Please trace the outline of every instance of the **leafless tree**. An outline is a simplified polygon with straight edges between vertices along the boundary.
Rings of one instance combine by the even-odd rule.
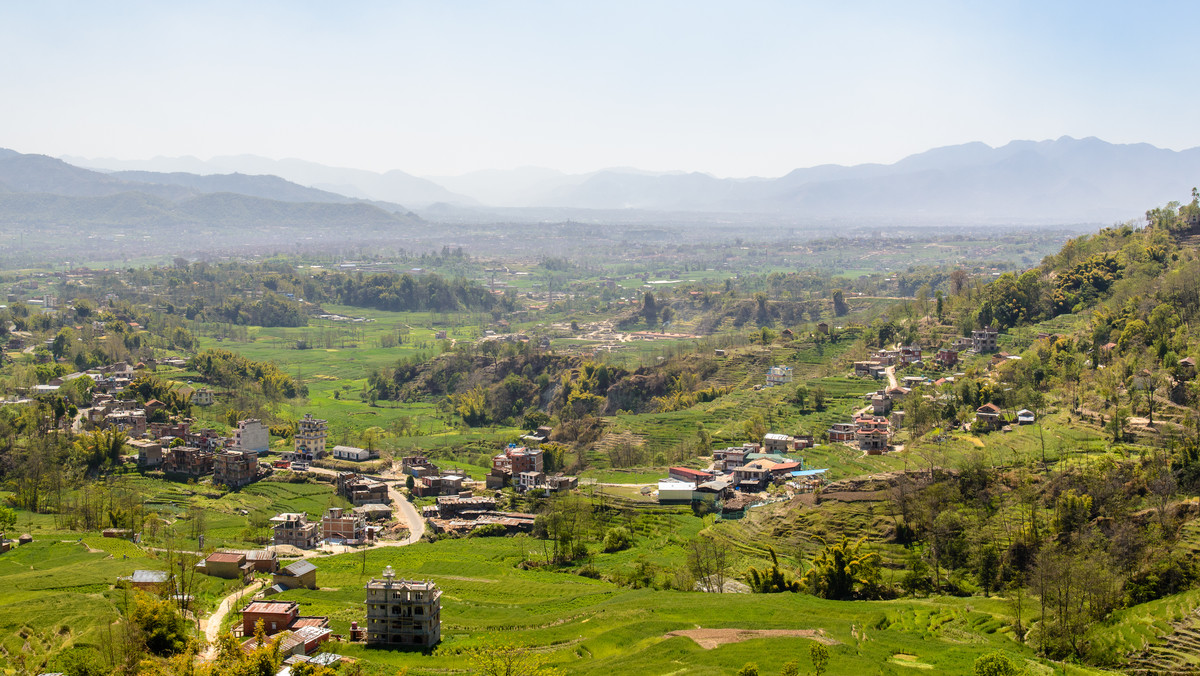
[[[726,548],[722,546],[710,537],[701,535],[688,543],[687,565],[694,578],[699,581],[704,591],[720,593],[724,591],[725,577],[729,568],[729,562]]]

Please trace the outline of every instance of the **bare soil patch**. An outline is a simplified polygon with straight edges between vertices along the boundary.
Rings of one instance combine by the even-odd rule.
[[[700,629],[680,630],[669,632],[664,637],[672,637],[679,636],[691,639],[704,649],[710,650],[724,644],[735,643],[761,638],[781,638],[785,637],[806,638],[817,641],[826,645],[836,645],[838,642],[824,635],[824,631],[820,629],[810,630],[755,630],[730,628],[718,629]]]

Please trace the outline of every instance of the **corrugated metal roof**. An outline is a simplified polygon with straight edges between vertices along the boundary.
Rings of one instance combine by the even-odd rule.
[[[136,583],[162,583],[168,581],[170,575],[167,571],[155,570],[135,570],[133,574],[123,579]]]
[[[238,563],[244,560],[245,558],[244,554],[227,552],[218,552],[211,554],[206,558],[206,562],[219,563]]]
[[[292,576],[298,576],[316,570],[316,566],[309,561],[301,559],[290,564],[283,569],[283,572]]]

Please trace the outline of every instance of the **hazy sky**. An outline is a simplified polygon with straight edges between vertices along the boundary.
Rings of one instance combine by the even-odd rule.
[[[750,2],[654,1],[543,2],[443,0],[424,2],[0,2],[0,147],[45,154],[130,159],[183,155],[257,154],[275,158],[296,157],[335,165],[429,175],[534,165],[576,172],[616,166],[709,172],[719,176],[779,176],[796,167],[828,163],[888,162],[933,147],[977,140],[998,146],[1010,140],[1097,136],[1111,142],[1145,142],[1178,150],[1199,145],[1197,60],[1192,34],[1200,25],[1200,3],[1034,2]]]

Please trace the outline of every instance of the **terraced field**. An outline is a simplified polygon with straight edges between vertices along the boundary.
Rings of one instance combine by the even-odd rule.
[[[553,664],[572,674],[729,674],[752,661],[771,674],[785,661],[796,659],[806,669],[809,638],[789,637],[755,638],[706,650],[687,637],[667,637],[668,632],[697,628],[820,630],[832,641],[832,674],[906,673],[914,665],[897,663],[894,656],[905,655],[936,673],[969,674],[974,658],[997,648],[1036,663],[1027,649],[1014,642],[1007,632],[1005,604],[1000,600],[942,598],[885,602],[837,603],[797,594],[763,595],[713,594],[626,588],[565,573],[520,570],[516,565],[541,544],[523,537],[485,540],[453,540],[405,548],[369,552],[365,564],[356,554],[323,559],[318,566],[321,591],[286,591],[281,597],[300,601],[305,614],[329,614],[335,632],[346,632],[351,621],[362,621],[363,584],[386,565],[392,565],[401,576],[435,580],[443,590],[443,641],[434,654],[372,650],[359,645],[331,644],[332,651],[360,658],[377,669],[407,667],[410,674],[450,673],[468,667],[462,650],[497,640],[526,643],[547,655]],[[633,565],[638,553],[594,554],[597,567]],[[659,536],[637,548],[640,552],[670,550],[672,536]],[[647,524],[646,533],[660,533],[662,524]],[[1080,669],[1068,669],[1067,674],[1096,673]],[[664,562],[675,558],[670,552],[663,555]]]

